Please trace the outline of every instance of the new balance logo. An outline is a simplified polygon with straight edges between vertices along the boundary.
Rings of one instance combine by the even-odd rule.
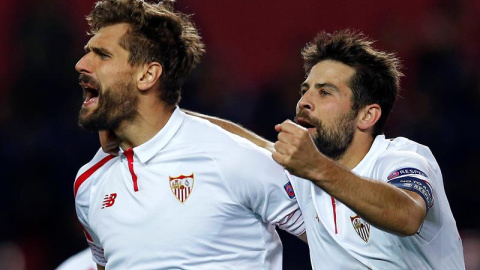
[[[111,193],[113,194],[107,195],[109,194],[105,195],[102,206],[101,210],[102,209],[104,209],[106,207],[112,207],[115,202],[115,198],[116,200],[117,194],[115,193]]]

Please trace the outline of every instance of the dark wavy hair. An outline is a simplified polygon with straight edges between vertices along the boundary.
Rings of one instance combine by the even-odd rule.
[[[187,15],[173,11],[173,1],[164,1],[156,4],[138,0],[102,0],[95,3],[94,10],[86,17],[90,27],[90,34],[94,34],[104,27],[120,23],[128,23],[130,27],[129,31],[122,37],[120,45],[129,52],[129,62],[132,66],[155,62],[159,62],[162,66],[163,71],[160,80],[160,99],[170,105],[177,104],[181,96],[181,89],[187,77],[195,66],[199,63],[201,57],[205,51],[205,47],[195,26]]]
[[[302,55],[304,62],[304,70],[308,74],[314,65],[324,60],[334,60],[345,64],[355,69],[355,73],[350,79],[348,84],[353,93],[352,110],[357,111],[367,105],[376,103],[380,105],[382,111],[381,116],[374,127],[374,136],[381,134],[385,123],[391,111],[399,93],[400,85],[400,79],[403,75],[400,71],[401,66],[400,61],[395,54],[383,52],[372,48],[373,41],[369,40],[363,33],[348,29],[344,30],[332,33],[320,32],[316,37],[313,42],[307,44],[302,51]]]

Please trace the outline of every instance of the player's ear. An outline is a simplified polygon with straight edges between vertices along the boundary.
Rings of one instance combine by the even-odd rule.
[[[137,75],[136,81],[138,89],[142,90],[146,90],[152,88],[156,83],[159,79],[163,71],[163,69],[160,63],[156,62],[151,62],[151,63],[143,65],[140,69]]]
[[[368,129],[374,126],[377,122],[379,119],[381,115],[381,109],[380,105],[376,104],[370,104],[359,110],[358,114],[358,118],[357,125],[359,129],[364,130]]]

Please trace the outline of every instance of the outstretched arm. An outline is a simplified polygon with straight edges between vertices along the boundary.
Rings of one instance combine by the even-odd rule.
[[[267,140],[240,125],[227,120],[191,111],[185,110],[183,109],[184,112],[190,115],[202,118],[209,121],[214,124],[219,126],[224,129],[230,132],[249,140],[258,146],[264,148],[269,151],[273,153],[274,151],[274,143]],[[112,131],[105,130],[103,131],[99,131],[99,137],[102,149],[106,153],[116,156],[118,155],[119,148],[119,144],[115,135]]]
[[[202,118],[207,120],[216,125],[217,125],[226,130],[249,140],[254,143],[258,146],[266,149],[273,153],[274,151],[274,143],[267,140],[240,125],[227,120],[194,112],[186,110],[182,110],[190,115]]]

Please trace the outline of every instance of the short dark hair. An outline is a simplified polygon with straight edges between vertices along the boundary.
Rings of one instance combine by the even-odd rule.
[[[205,51],[205,47],[197,30],[187,15],[174,11],[172,1],[164,1],[157,4],[148,3],[141,0],[101,0],[96,3],[94,8],[87,18],[90,28],[90,34],[94,34],[104,27],[120,23],[128,23],[131,27],[121,40],[120,45],[130,53],[129,62],[132,66],[155,62],[159,62],[163,69],[160,79],[161,83],[160,99],[170,105],[177,104],[181,96],[181,87],[193,68],[199,63],[201,57]]]
[[[338,31],[331,34],[323,31],[318,34],[313,42],[307,44],[302,51],[305,72],[308,74],[314,65],[324,60],[334,60],[345,64],[355,69],[355,73],[348,83],[353,92],[352,110],[357,111],[367,105],[376,103],[380,105],[382,112],[381,116],[374,127],[374,136],[381,134],[384,125],[392,109],[399,92],[400,86],[400,79],[403,75],[400,71],[400,61],[395,54],[385,52],[377,50],[372,47],[373,41],[369,40],[363,33],[354,30],[346,29],[347,30]]]

